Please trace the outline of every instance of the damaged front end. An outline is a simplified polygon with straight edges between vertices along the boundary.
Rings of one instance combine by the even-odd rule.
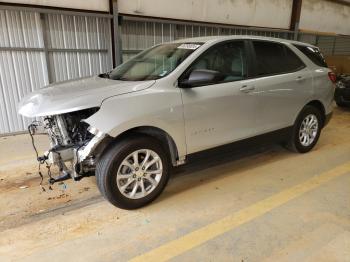
[[[96,161],[101,150],[112,138],[98,130],[101,126],[90,126],[86,123],[99,109],[105,100],[111,97],[117,96],[146,89],[154,84],[155,80],[145,81],[120,81],[97,76],[93,76],[73,80],[69,80],[52,84],[34,91],[22,98],[18,105],[18,113],[25,117],[41,119],[40,121],[34,121],[29,127],[30,134],[41,133],[46,133],[50,136],[51,148],[41,157],[37,157],[40,164],[47,164],[46,167],[56,163],[61,173],[60,177],[55,180],[51,178],[51,182],[70,177],[77,180],[85,176],[94,171]],[[50,169],[48,173],[50,176]]]
[[[45,133],[49,136],[50,142],[50,149],[42,156],[38,156],[38,162],[50,165],[57,165],[60,173],[58,177],[54,178],[50,176],[49,182],[52,184],[56,182],[72,178],[77,181],[86,176],[90,176],[94,172],[97,158],[109,137],[105,134],[90,126],[84,121],[100,109],[96,107],[79,111],[44,117],[42,121],[34,121],[28,128],[30,135],[41,134]]]

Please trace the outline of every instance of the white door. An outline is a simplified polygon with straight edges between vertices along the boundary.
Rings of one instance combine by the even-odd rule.
[[[249,137],[254,133],[255,111],[254,98],[249,91],[253,89],[252,80],[247,80],[247,61],[246,50],[244,41],[231,41],[215,45],[210,48],[195,61],[184,74],[182,78],[189,78],[190,74],[195,70],[209,70],[217,72],[222,76],[220,80],[203,84],[192,88],[181,88],[184,110],[185,126],[187,150],[188,154]]]
[[[257,112],[256,121],[257,130],[258,134],[274,131],[293,125],[297,115],[306,103],[308,97],[312,96],[312,79],[311,72],[305,66],[299,57],[291,50],[283,44],[266,41],[253,41],[253,45],[255,52],[255,71],[256,77],[254,94],[252,93],[256,98],[256,105],[259,109]]]

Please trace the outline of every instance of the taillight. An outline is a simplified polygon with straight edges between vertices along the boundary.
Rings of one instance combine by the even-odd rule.
[[[335,74],[336,73],[330,72],[328,74],[329,79],[334,83],[336,83],[336,78],[337,78]]]

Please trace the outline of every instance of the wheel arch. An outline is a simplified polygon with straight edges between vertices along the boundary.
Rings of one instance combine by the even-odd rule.
[[[313,100],[309,102],[306,105],[315,107],[316,108],[321,112],[322,120],[322,127],[323,127],[325,122],[326,116],[326,111],[324,106],[321,101],[317,100]]]
[[[111,138],[110,142],[109,140],[109,145],[110,145],[128,137],[138,135],[147,135],[152,137],[158,140],[169,155],[172,165],[174,166],[178,165],[179,155],[177,146],[174,140],[170,135],[169,133],[160,128],[152,126],[138,126],[126,130],[122,132],[116,136]]]

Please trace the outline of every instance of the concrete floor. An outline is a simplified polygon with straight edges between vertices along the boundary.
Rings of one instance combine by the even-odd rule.
[[[101,198],[92,177],[79,182],[67,181],[64,185],[53,185],[53,190],[41,191],[29,137],[24,135],[0,138],[0,261],[125,261],[133,258],[137,261],[159,261],[167,259],[175,261],[350,261],[350,111],[336,108],[334,116],[329,125],[324,129],[318,144],[312,152],[302,155],[292,153],[276,145],[240,153],[220,153],[202,158],[176,170],[166,189],[159,199],[152,204],[140,210],[128,211],[117,209]],[[45,136],[38,139],[38,146],[42,151],[46,146]]]

